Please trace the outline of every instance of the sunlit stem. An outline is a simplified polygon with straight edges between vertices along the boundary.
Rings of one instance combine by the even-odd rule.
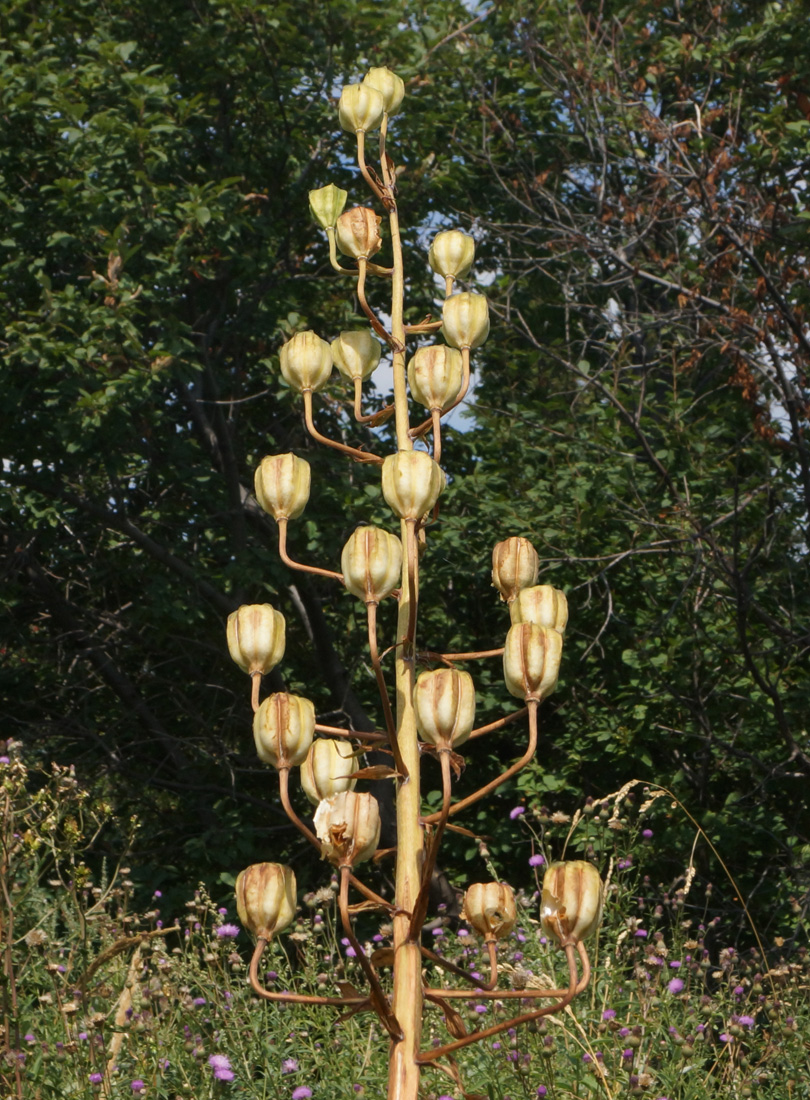
[[[356,287],[356,291],[359,303],[377,335],[393,348],[396,346],[393,337],[385,328],[369,305],[366,298],[365,287],[368,266],[366,258],[358,258],[358,273]]]
[[[370,732],[362,732],[350,730],[345,730],[339,727],[317,723],[315,725],[315,731],[321,733],[336,737],[355,739],[360,741],[371,742],[385,742],[389,740],[386,734]]]
[[[446,298],[451,296],[453,289],[453,285],[456,278],[451,274],[445,275],[445,294]]]
[[[369,169],[365,159],[365,131],[359,129],[356,133],[357,143],[357,153],[358,165],[365,181],[376,197],[387,206],[390,201],[389,197]]]
[[[438,407],[431,409],[431,418],[433,433],[433,458],[436,463],[440,465],[441,459],[442,442],[441,439],[441,420],[442,412]],[[434,512],[434,519],[437,517]]]
[[[497,945],[494,940],[489,944],[490,980],[486,982],[450,962],[424,946],[420,947],[423,957],[428,958],[441,968],[452,973],[473,985],[477,988],[470,991],[456,991],[474,999],[478,992],[494,990],[497,982]],[[426,988],[425,992],[444,996],[449,990],[430,989]],[[496,991],[493,996],[499,997],[503,994]]]
[[[439,995],[447,999],[472,999],[493,1000],[557,998],[565,997],[568,990],[559,988],[545,989],[499,990],[491,988],[486,988],[482,990],[462,990],[434,989],[426,987],[425,991],[426,995],[434,994]],[[582,967],[582,974],[577,983],[576,994],[583,992],[590,980],[590,964],[584,944],[578,941],[576,948],[579,955]]]
[[[475,729],[470,733],[469,740],[479,737],[487,733],[500,729],[509,724],[527,715],[529,709],[524,707],[502,718]]]
[[[341,274],[355,276],[354,270],[344,268],[340,265],[337,254],[336,235],[336,231],[334,226],[329,226],[326,230],[328,240],[330,263],[334,270]]]
[[[253,672],[251,675],[251,705],[254,713],[258,710],[260,703],[261,672]]]
[[[416,903],[414,907],[409,930],[409,939],[418,940],[425,920],[429,898],[431,881],[437,858],[439,849],[450,811],[452,788],[451,777],[450,748],[438,749],[442,780],[442,806],[422,869],[420,888]]]
[[[407,535],[406,540],[406,551],[408,578],[408,586],[411,597],[409,603],[409,616],[404,648],[406,654],[412,657],[415,639],[416,619],[418,603],[418,553],[416,543],[414,520],[406,520]]]
[[[315,995],[295,994],[287,992],[272,992],[265,989],[258,980],[258,964],[269,941],[259,937],[252,956],[249,969],[249,980],[251,987],[256,994],[264,999],[276,1002],[290,1002],[294,1003],[330,1005],[338,1007],[345,1007],[355,1005],[361,1005],[369,1002],[369,998],[364,996],[350,997],[327,997]]]
[[[363,379],[359,377],[353,378],[354,392],[354,398],[353,407],[355,420],[360,423],[368,423],[372,421],[378,421],[381,417],[394,411],[393,405],[385,407],[372,414],[362,414],[362,389]]]
[[[482,651],[474,651],[462,653],[449,653],[439,655],[442,660],[448,662],[472,660],[494,657],[503,656],[504,651],[504,647]]]
[[[312,391],[306,388],[303,392],[305,419],[306,426],[310,435],[319,442],[353,458],[358,462],[382,465],[383,459],[378,456],[341,443],[330,439],[320,433],[314,425],[313,414]]]
[[[381,1021],[393,1039],[398,1040],[402,1038],[402,1031],[390,1007],[380,984],[378,975],[355,935],[348,907],[348,891],[350,879],[350,868],[342,865],[340,872],[339,910],[345,934],[354,950],[358,962],[363,970],[371,990],[371,1002]]]
[[[378,651],[377,632],[377,604],[370,600],[366,605],[367,610],[368,634],[370,657],[376,680],[381,700],[389,742],[394,758],[397,772],[405,779],[408,775],[408,770],[401,756],[397,739],[396,727],[394,717]]]
[[[289,764],[280,764],[278,768],[279,776],[279,786],[282,805],[287,815],[299,831],[316,849],[320,855],[322,851],[321,844],[317,837],[298,816],[291,803],[289,795]]]
[[[486,796],[513,776],[530,762],[536,751],[538,737],[537,700],[528,700],[529,728],[529,743],[526,751],[523,756],[500,775],[470,795],[451,806],[449,812],[449,816],[453,816]],[[422,818],[427,825],[438,821],[442,817],[440,811]]]
[[[288,520],[285,516],[277,520],[279,540],[279,554],[283,562],[293,569],[304,572],[337,580],[343,583],[343,575],[338,572],[296,562],[289,557],[287,550],[287,530]]]
[[[571,1002],[578,991],[579,980],[576,966],[577,950],[572,944],[565,948],[569,969],[569,987],[560,1000],[554,1004],[516,1017],[431,1050],[418,1055],[417,1060],[420,1064],[428,1063],[473,1043],[489,1038],[511,1028],[541,1017],[559,1012]],[[518,991],[525,996],[527,991]]]
[[[441,328],[443,324],[442,320],[436,321],[426,320],[422,322],[405,326],[405,332],[408,334],[430,334],[438,332]]]

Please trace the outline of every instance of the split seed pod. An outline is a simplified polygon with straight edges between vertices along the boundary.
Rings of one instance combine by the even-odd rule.
[[[557,630],[560,634],[564,635],[568,619],[568,604],[564,593],[550,585],[538,585],[522,589],[510,605],[511,623],[530,622]]]
[[[492,583],[499,591],[502,599],[511,603],[522,589],[536,584],[539,567],[539,561],[537,553],[529,540],[522,537],[511,537],[501,542],[497,543],[493,550],[492,559]]]
[[[365,526],[355,530],[344,546],[341,557],[341,567],[346,588],[365,603],[379,603],[397,587],[400,581],[402,564],[402,545],[400,539],[380,528]]]
[[[551,694],[557,682],[562,651],[562,636],[557,630],[525,622],[512,625],[507,634],[503,658],[504,675],[507,688],[511,694],[526,701],[541,700]]]
[[[308,389],[316,392],[324,387],[328,381],[332,371],[332,356],[329,344],[316,335],[313,331],[307,330],[296,334],[292,339],[283,345],[280,351],[280,363],[282,375],[291,387],[300,392]]]
[[[487,938],[502,939],[510,933],[517,921],[517,914],[513,890],[508,884],[496,882],[472,884],[465,893],[464,914],[477,933]]]
[[[343,86],[338,107],[340,124],[344,130],[354,133],[361,131],[367,132],[377,129],[380,125],[385,109],[384,97],[376,88],[367,83]]]
[[[387,67],[376,67],[370,69],[364,78],[362,83],[379,91],[383,98],[385,112],[390,116],[396,113],[404,97],[405,91],[404,80]]]
[[[399,518],[409,520],[418,520],[432,509],[445,486],[446,480],[444,473],[435,461],[424,451],[411,450],[398,452],[385,458],[382,470],[382,491],[385,500]]]
[[[470,271],[475,255],[475,242],[473,237],[458,230],[447,230],[436,235],[430,247],[428,258],[431,269],[444,278],[450,276],[454,278],[463,277]]]
[[[298,766],[305,760],[314,736],[315,712],[313,703],[306,698],[286,693],[273,693],[263,701],[254,715],[253,724],[254,738],[258,755],[261,760],[278,768]]]
[[[309,499],[311,475],[309,463],[291,453],[265,457],[255,472],[254,481],[255,496],[263,510],[273,515],[276,520],[285,519],[295,519],[301,515]]]
[[[333,740],[329,738],[317,738],[313,742],[300,771],[301,784],[307,797],[311,803],[316,805],[326,798],[344,791],[354,790],[357,780],[350,777],[357,767],[352,745],[348,742]]]
[[[381,218],[370,208],[358,206],[351,208],[340,215],[336,223],[336,239],[338,248],[344,255],[357,259],[367,259],[381,249],[382,241],[379,229]]]
[[[351,382],[357,379],[366,380],[379,364],[381,353],[381,345],[366,329],[343,331],[331,344],[333,360],[341,375]]]
[[[488,301],[485,295],[469,292],[464,292],[447,297],[443,304],[443,319],[442,332],[448,343],[454,347],[474,349],[482,345],[488,336],[490,327],[488,309]]]
[[[411,393],[415,399],[429,410],[438,409],[442,411],[452,405],[461,390],[463,371],[461,351],[446,345],[430,345],[419,348],[409,361],[407,372]]]
[[[329,184],[324,187],[309,191],[309,201],[310,209],[315,219],[322,228],[327,229],[334,228],[337,219],[344,209],[349,193],[333,184]]]
[[[322,855],[336,866],[352,866],[370,858],[377,849],[380,833],[380,819],[378,803],[371,794],[348,791],[336,794],[321,801],[314,815],[315,832],[322,845]]]
[[[585,861],[553,862],[546,871],[543,881],[540,914],[542,928],[547,935],[554,938],[561,946],[577,943],[589,937],[599,925],[601,917],[603,897],[602,883],[596,867]]]
[[[473,728],[475,717],[475,690],[473,680],[469,673],[450,668],[420,673],[416,681],[413,696],[413,702],[417,727],[424,739],[439,748],[455,748],[466,742]]]
[[[277,933],[288,927],[294,918],[296,906],[296,879],[292,869],[282,864],[266,862],[249,866],[237,876],[235,888],[237,911],[242,924],[255,936],[269,941]]]
[[[227,641],[230,655],[242,670],[252,675],[258,673],[264,674],[272,670],[285,654],[286,626],[284,616],[269,604],[243,605],[227,617]]]

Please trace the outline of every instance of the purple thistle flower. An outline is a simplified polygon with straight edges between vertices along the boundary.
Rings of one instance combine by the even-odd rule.
[[[240,932],[240,928],[233,924],[226,923],[216,928],[216,936],[222,938],[234,938],[238,936]]]
[[[130,1087],[135,1094],[140,1093],[145,1087],[145,1082],[140,1079],[136,1079],[130,1082]]]
[[[720,1033],[719,1038],[722,1042],[727,1043],[732,1041],[732,1036],[727,1033]]]
[[[632,1060],[634,1055],[633,1049],[629,1048],[622,1051],[622,1059],[627,1060]]]
[[[617,1016],[616,1010],[612,1009],[605,1009],[602,1014],[602,1020],[608,1020],[613,1019]]]
[[[738,1017],[736,1022],[741,1026],[746,1027],[754,1027],[755,1021],[753,1017],[746,1015],[742,1015]]]
[[[101,1084],[103,1080],[103,1076],[101,1073],[96,1072],[89,1074],[89,1082],[92,1084]]]
[[[312,1090],[305,1086],[298,1086],[292,1093],[292,1100],[309,1100],[312,1096]]]
[[[670,994],[678,994],[684,989],[684,982],[682,979],[675,977],[670,980],[667,985],[667,988]]]
[[[525,807],[521,806],[516,806],[510,811],[509,816],[511,820],[515,820],[526,812]]]
[[[288,1074],[297,1072],[299,1068],[298,1062],[293,1058],[288,1058],[282,1061],[282,1074]]]
[[[194,1006],[199,1007],[203,1006],[207,1003],[206,998],[202,997],[195,997],[192,1002]]]
[[[533,867],[542,866],[545,862],[545,858],[541,853],[537,853],[532,855],[529,859],[529,865]]]
[[[479,1014],[485,1014],[487,1011],[487,1006],[482,1004],[478,1004],[474,1006],[474,1011]]]
[[[230,1081],[234,1080],[234,1074],[232,1071],[230,1062],[227,1056],[220,1054],[215,1054],[208,1057],[208,1064],[212,1068],[214,1078],[218,1080]]]
[[[591,1063],[593,1060],[592,1056],[587,1052],[582,1055],[582,1061],[587,1064]]]
[[[546,1097],[548,1089],[543,1085],[538,1085],[536,1092],[537,1097]]]
[[[653,835],[653,831],[648,828],[643,830],[642,831],[642,837],[646,839],[650,839]]]

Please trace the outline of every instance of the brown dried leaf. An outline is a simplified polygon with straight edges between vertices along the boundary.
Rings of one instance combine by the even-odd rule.
[[[388,778],[398,778],[399,774],[396,770],[386,765],[374,765],[359,770],[351,774],[350,778],[355,779],[363,779],[376,780]]]

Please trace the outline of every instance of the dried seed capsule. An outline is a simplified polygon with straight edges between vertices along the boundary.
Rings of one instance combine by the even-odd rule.
[[[367,603],[379,603],[397,587],[401,578],[402,558],[402,545],[399,538],[378,527],[364,526],[355,530],[343,548],[341,559],[341,567],[346,588],[355,596]]]
[[[475,349],[483,344],[489,333],[488,301],[484,295],[468,292],[451,295],[443,304],[443,319],[442,332],[447,342],[454,347]]]
[[[422,518],[435,504],[446,483],[445,475],[436,462],[424,451],[411,450],[389,455],[384,461],[382,471],[382,490],[385,500],[399,518],[414,520]]]
[[[510,605],[511,623],[530,622],[557,630],[560,634],[564,635],[568,619],[568,609],[567,600],[563,592],[550,585],[538,585],[522,589]]]
[[[431,269],[443,277],[464,277],[469,271],[473,263],[475,252],[475,242],[473,237],[458,230],[447,230],[436,235],[430,247],[428,258]]]
[[[419,348],[410,359],[407,372],[411,392],[416,400],[430,410],[437,409],[443,411],[453,404],[461,389],[463,372],[462,365],[462,355],[457,349],[444,345],[430,345]]]
[[[324,387],[328,381],[332,371],[332,356],[329,344],[316,335],[313,331],[308,330],[296,334],[292,339],[283,345],[280,351],[280,364],[283,377],[295,389],[300,392],[308,389],[316,392]]]
[[[276,767],[298,766],[305,760],[314,736],[315,712],[313,703],[308,699],[287,693],[274,693],[263,701],[254,715],[253,726],[254,738],[258,755],[261,760]]]
[[[284,656],[286,626],[284,616],[269,604],[243,605],[227,617],[227,641],[230,655],[242,670],[250,674],[269,672]]]
[[[560,945],[574,944],[589,937],[598,926],[601,918],[603,895],[602,883],[596,867],[585,861],[554,862],[547,868],[543,881],[540,914],[541,925],[547,935],[554,938]]]
[[[329,184],[324,187],[309,191],[309,201],[310,209],[316,221],[325,229],[334,228],[337,219],[344,209],[348,196],[347,192],[333,184]]]
[[[255,936],[269,941],[293,921],[296,907],[296,879],[292,869],[282,864],[268,862],[251,865],[237,876],[235,888],[237,911],[242,924]]]
[[[382,93],[366,82],[343,86],[338,107],[340,124],[344,130],[354,133],[361,131],[368,132],[378,128],[385,112],[385,103]]]
[[[301,515],[309,498],[311,474],[309,463],[291,453],[265,457],[255,472],[254,481],[255,495],[262,509],[273,515],[275,519],[294,519]]]
[[[499,591],[502,599],[511,603],[516,597],[519,591],[536,583],[539,566],[538,556],[530,541],[522,537],[511,537],[501,542],[497,543],[493,550],[492,559],[492,583]]]
[[[417,728],[425,740],[440,748],[458,747],[467,740],[473,728],[475,717],[475,690],[473,680],[469,673],[454,669],[445,668],[421,673],[416,680],[413,697],[413,701]]]
[[[336,223],[336,239],[339,250],[345,255],[357,259],[368,258],[381,249],[382,241],[379,229],[382,218],[369,208],[360,206],[351,208],[340,215]]]
[[[333,360],[341,375],[350,381],[357,379],[366,380],[378,365],[381,355],[381,345],[366,329],[343,331],[331,344]]]
[[[473,884],[466,891],[464,902],[464,916],[479,934],[488,938],[502,939],[510,933],[517,921],[517,915],[514,894],[511,887],[507,883],[491,882]]]
[[[352,866],[370,858],[376,850],[379,842],[380,828],[379,808],[376,799],[371,794],[346,791],[332,796],[320,802],[314,816],[315,831],[321,843],[324,857],[337,866]]]
[[[353,747],[349,742],[338,741],[327,738],[317,738],[312,744],[300,771],[301,784],[309,801],[316,805],[326,798],[344,791],[354,790],[357,780],[349,778],[357,768]]]
[[[503,659],[504,675],[507,688],[512,695],[525,700],[541,700],[551,694],[557,682],[562,650],[562,637],[558,631],[526,622],[513,625],[507,633]]]
[[[404,81],[390,69],[386,67],[376,67],[370,69],[364,78],[362,83],[379,91],[383,99],[385,112],[390,116],[396,113],[404,97],[405,89]]]

